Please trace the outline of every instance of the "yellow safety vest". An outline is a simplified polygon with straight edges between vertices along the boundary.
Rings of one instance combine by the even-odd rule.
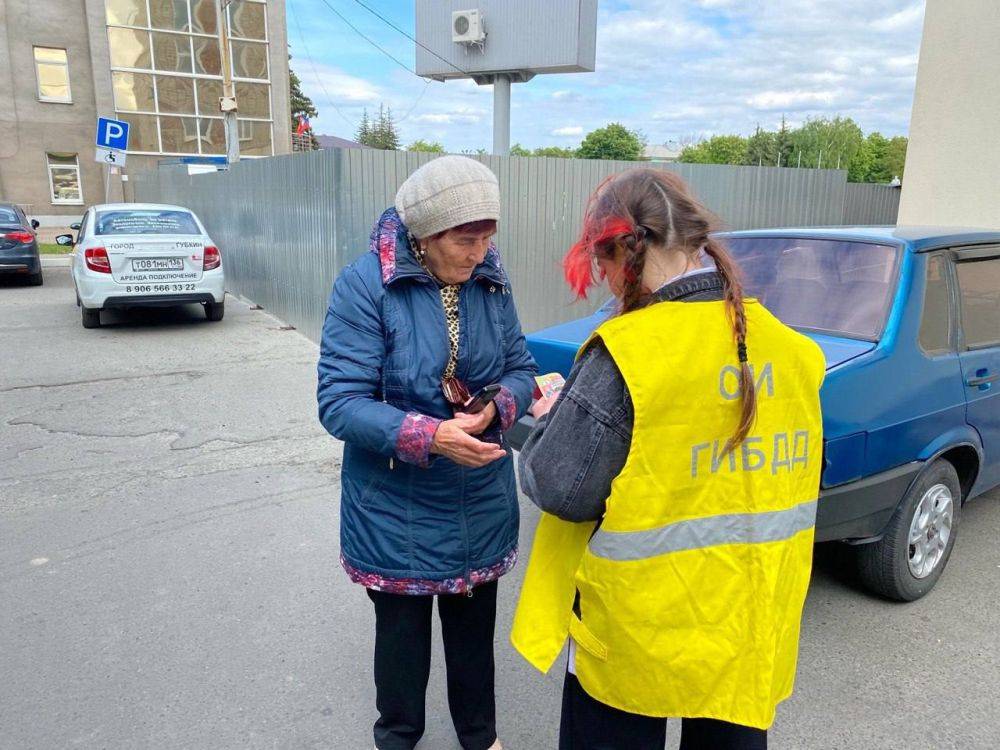
[[[777,704],[792,693],[802,609],[810,577],[815,513],[822,459],[822,425],[819,395],[825,368],[823,354],[813,342],[782,324],[755,300],[746,301],[748,351],[758,393],[757,420],[743,444],[727,454],[724,449],[740,418],[739,367],[724,302],[662,302],[608,321],[596,331],[624,376],[635,410],[631,449],[624,469],[614,481],[601,525],[570,523],[544,513],[539,524],[511,635],[514,647],[539,670],[547,672],[570,634],[577,644],[575,673],[589,696],[626,712],[658,717],[707,717],[765,729],[772,724]],[[572,611],[578,591],[580,617]]]

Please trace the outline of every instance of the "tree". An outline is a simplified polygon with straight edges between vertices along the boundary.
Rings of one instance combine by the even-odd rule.
[[[375,147],[385,150],[398,150],[400,145],[395,123],[391,110],[392,109],[380,104],[378,121],[376,121],[375,130],[379,145]]]
[[[726,164],[737,165],[745,163],[747,151],[747,139],[737,135],[717,135],[694,146],[689,146],[682,151],[678,161],[690,163],[717,164]]]
[[[356,141],[364,145],[373,145],[373,134],[372,125],[367,112],[367,107],[363,112],[363,116],[355,135]]]
[[[888,169],[892,176],[902,178],[904,171],[908,140],[905,136],[895,136],[889,140],[886,158]]]
[[[787,122],[783,114],[780,128],[775,134],[776,166],[790,166],[790,162],[794,147],[792,140],[791,132],[787,125]]]
[[[872,173],[874,168],[873,155],[863,142],[861,149],[856,152],[848,167],[848,182],[869,182],[868,176]]]
[[[746,140],[746,149],[743,162],[748,165],[759,166],[773,166],[777,164],[777,133],[765,131],[758,124],[755,133]]]
[[[298,119],[300,115],[310,118],[316,117],[319,113],[311,99],[301,90],[301,82],[295,72],[289,68],[290,104],[290,113],[293,133],[299,125]],[[310,128],[309,132],[312,148],[315,149],[319,147],[318,141]]]
[[[810,168],[844,168],[848,166],[863,142],[864,136],[860,127],[850,118],[837,117],[831,120],[826,118],[809,119],[790,135],[795,153],[795,162],[797,167],[800,152],[802,166]]]
[[[877,132],[872,132],[864,141],[850,165],[848,179],[855,182],[886,183],[890,182],[895,175],[890,160],[889,140]]]
[[[866,138],[866,147],[870,149],[874,157],[874,167],[869,176],[869,181],[879,183],[889,183],[892,179],[894,174],[889,162],[889,140],[877,132],[873,132]]]
[[[570,148],[564,148],[556,146],[542,147],[535,148],[533,151],[523,146],[519,143],[515,143],[510,149],[510,156],[529,157],[575,158],[578,150]]]
[[[356,138],[359,143],[381,150],[398,150],[400,145],[395,123],[390,109],[381,103],[377,118],[370,119],[365,108],[362,120],[357,131]]]
[[[736,135],[718,135],[706,140],[698,141],[688,138],[679,158],[681,162],[711,164],[775,165],[784,167],[839,168],[848,170],[848,181],[889,183],[894,177],[902,177],[908,141],[903,135],[888,139],[875,131],[866,137],[854,119],[839,117],[811,119],[795,130],[790,130],[783,116],[778,131],[765,131],[758,125],[754,133],[746,138]]]
[[[407,151],[414,152],[419,152],[443,154],[445,151],[443,145],[437,142],[429,142],[422,140],[417,140],[410,144],[406,149]]]
[[[535,149],[532,155],[538,157],[565,158],[576,158],[576,149],[568,148],[564,148],[556,146],[550,146],[548,147],[540,147]]]
[[[618,123],[612,123],[602,128],[592,131],[585,138],[576,152],[576,157],[584,159],[608,159],[634,161],[640,158],[644,148],[644,144],[639,134]]]
[[[683,146],[677,161],[684,163],[706,163],[707,157],[703,148],[702,149],[703,139]]]

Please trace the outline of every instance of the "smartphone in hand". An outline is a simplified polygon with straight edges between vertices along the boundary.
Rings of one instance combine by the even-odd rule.
[[[492,384],[484,387],[467,401],[462,407],[462,411],[471,414],[477,414],[483,411],[495,398],[499,393],[502,387],[498,384]]]

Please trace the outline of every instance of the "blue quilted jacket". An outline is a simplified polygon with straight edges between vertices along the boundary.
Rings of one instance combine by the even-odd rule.
[[[469,469],[429,452],[436,425],[453,415],[439,383],[450,354],[446,323],[438,286],[412,254],[407,231],[393,208],[384,213],[372,232],[370,251],[347,267],[335,281],[323,330],[318,371],[318,405],[320,421],[331,434],[345,442],[341,504],[341,556],[353,579],[364,584],[365,578],[456,582],[459,591],[479,582],[477,576],[512,559],[516,552],[519,515],[512,454],[483,468]],[[534,388],[535,362],[526,347],[508,281],[494,247],[460,291],[460,340],[456,373],[473,392],[493,382],[504,386],[497,401],[500,423],[505,430],[527,411]]]

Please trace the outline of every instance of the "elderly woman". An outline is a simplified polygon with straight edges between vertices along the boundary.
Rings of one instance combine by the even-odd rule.
[[[377,750],[409,750],[423,735],[425,694],[430,669],[432,602],[437,595],[445,653],[449,706],[461,746],[467,750],[499,748],[495,725],[493,643],[498,579],[515,565],[519,515],[512,459],[501,434],[527,411],[534,388],[535,363],[527,350],[507,278],[492,240],[500,214],[498,182],[488,167],[466,157],[446,156],[423,165],[402,184],[393,207],[384,212],[372,232],[370,251],[346,268],[335,282],[324,326],[318,370],[318,417],[330,433],[345,442],[341,502],[341,563],[351,579],[367,588],[376,619],[374,668],[378,717],[373,729]],[[489,385],[501,386],[494,400],[478,414],[465,413],[470,395]]]

